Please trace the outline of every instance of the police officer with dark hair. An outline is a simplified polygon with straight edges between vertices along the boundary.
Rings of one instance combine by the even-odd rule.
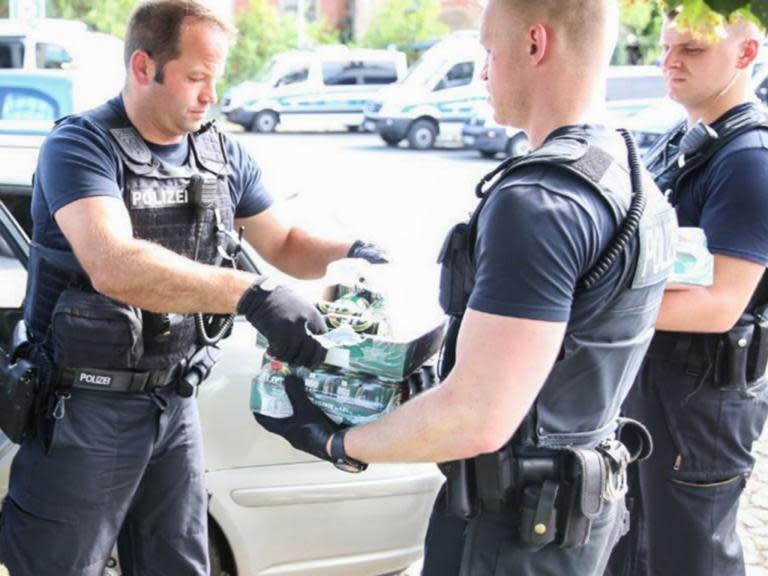
[[[764,273],[768,260],[768,117],[751,90],[751,72],[762,38],[756,26],[746,21],[731,22],[717,41],[696,37],[677,25],[677,13],[670,13],[662,26],[663,68],[670,97],[684,106],[688,118],[659,140],[645,160],[660,189],[668,193],[681,225],[703,228],[714,257],[714,282],[712,287],[665,291],[656,326],[658,331],[625,406],[625,413],[646,423],[653,436],[654,454],[631,472],[632,529],[615,550],[607,573],[630,576],[655,575],[728,576],[745,574],[743,555],[736,529],[738,501],[755,462],[750,453],[768,415],[768,381],[765,376],[768,359],[768,282]]]
[[[236,226],[266,260],[293,276],[320,277],[329,262],[350,255],[381,262],[384,254],[372,244],[324,241],[282,224],[274,215],[259,167],[241,146],[203,120],[215,100],[216,82],[223,72],[231,31],[226,23],[195,0],[152,0],[137,7],[128,25],[126,47],[127,80],[122,94],[98,108],[60,121],[42,146],[32,196],[34,228],[24,317],[30,338],[24,354],[37,366],[40,384],[33,424],[13,462],[8,496],[3,503],[0,558],[14,576],[101,576],[116,541],[124,575],[205,575],[209,574],[206,497],[201,432],[195,401],[189,396],[215,363],[217,342],[231,326],[231,313],[240,312],[268,339],[273,355],[309,367],[322,361],[325,351],[308,332],[323,332],[324,324],[312,305],[266,278],[238,268]]]
[[[618,420],[619,408],[635,376],[650,341],[665,282],[674,258],[675,215],[639,164],[631,137],[586,121],[600,94],[618,28],[616,3],[609,0],[490,0],[484,12],[481,40],[488,54],[484,73],[497,122],[523,127],[535,148],[528,156],[506,160],[478,185],[479,205],[469,222],[456,225],[442,247],[441,303],[451,318],[441,361],[441,384],[375,422],[341,430],[308,400],[299,377],[285,379],[294,415],[280,419],[255,415],[262,426],[285,437],[291,444],[349,471],[360,471],[370,462],[448,462],[446,503],[452,513],[468,518],[461,565],[452,567],[463,576],[601,574],[625,521],[624,489],[627,463],[649,451],[640,426]]]

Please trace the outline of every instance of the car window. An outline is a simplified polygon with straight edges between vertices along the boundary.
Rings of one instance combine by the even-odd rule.
[[[666,89],[662,75],[656,76],[644,76],[608,77],[606,87],[606,99],[610,100],[660,98],[664,97],[666,93]]]
[[[24,53],[24,47],[23,38],[4,38],[0,39],[0,69],[15,69],[23,67]]]
[[[26,283],[26,270],[16,257],[4,239],[0,236],[0,275],[3,279],[3,288],[0,292],[0,309],[17,309],[21,307],[24,295]]]
[[[474,72],[474,62],[470,61],[454,64],[436,86],[435,91],[467,85],[471,83]]]
[[[305,81],[307,80],[309,72],[308,68],[302,68],[300,69],[294,70],[287,73],[282,76],[276,81],[275,86],[289,85]]]
[[[53,121],[60,116],[59,106],[54,99],[40,91],[28,88],[0,87],[0,119],[7,120],[36,120]]]
[[[363,84],[374,85],[395,83],[398,79],[396,66],[394,62],[369,62],[363,64],[360,69],[360,73]]]
[[[72,57],[66,49],[59,45],[48,43],[38,43],[36,46],[36,64],[38,69],[63,69],[67,67],[66,65],[72,63]]]
[[[358,79],[360,63],[348,61],[329,61],[322,63],[322,69],[323,81],[325,85],[353,85],[358,83]]]

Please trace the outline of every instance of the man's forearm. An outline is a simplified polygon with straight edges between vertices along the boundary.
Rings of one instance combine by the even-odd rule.
[[[255,281],[255,276],[249,273],[198,263],[179,255],[156,244],[141,240],[134,240],[115,249],[112,253],[103,257],[101,267],[91,278],[95,288],[103,294],[131,305],[152,311],[185,313],[194,312],[229,313],[235,311],[238,302],[243,293]]]
[[[276,258],[275,264],[280,270],[297,278],[309,279],[322,277],[326,272],[328,265],[332,262],[346,257],[350,247],[350,243],[327,240],[312,236],[298,228],[291,228],[283,246]]]
[[[345,436],[345,449],[348,455],[364,462],[440,462],[472,457],[482,451],[477,441],[481,424],[477,421],[478,407],[461,401],[449,386],[444,385],[426,392],[409,401],[397,410],[372,423],[351,429]]]

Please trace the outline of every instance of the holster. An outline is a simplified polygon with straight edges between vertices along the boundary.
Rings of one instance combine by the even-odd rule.
[[[735,325],[719,339],[715,353],[714,372],[714,382],[717,387],[726,390],[747,390],[759,380],[765,377],[766,369],[768,365],[768,306],[763,306],[755,309],[754,314],[748,313],[743,314]]]
[[[20,443],[32,427],[36,397],[39,385],[38,371],[30,360],[26,358],[27,346],[25,342],[15,347],[13,355],[9,355],[0,348],[0,430],[14,443]]]

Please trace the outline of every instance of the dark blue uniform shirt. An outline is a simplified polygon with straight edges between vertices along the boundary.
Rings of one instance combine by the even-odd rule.
[[[32,213],[35,230],[34,239],[51,248],[70,249],[53,217],[59,209],[78,199],[95,196],[111,196],[122,198],[123,169],[120,157],[110,136],[102,127],[79,115],[63,121],[46,140],[41,148],[32,197]],[[230,167],[229,186],[236,217],[241,218],[256,215],[269,207],[274,200],[264,186],[260,168],[248,153],[240,144],[225,136],[226,149]],[[165,162],[178,166],[185,164],[190,153],[188,137],[178,144],[170,145],[147,144],[152,152]],[[122,97],[118,96],[109,102],[121,115],[125,115]]]
[[[475,287],[470,298],[469,307],[478,311],[504,316],[546,321],[563,322],[589,316],[605,302],[618,284],[623,265],[616,265],[595,288],[585,293],[574,307],[574,295],[578,281],[595,263],[615,234],[618,224],[607,202],[581,179],[559,168],[530,166],[516,170],[510,179],[493,192],[479,218],[475,258],[477,269]],[[546,140],[569,134],[582,137],[607,151],[624,150],[624,143],[613,130],[600,126],[574,126],[557,129]]]
[[[733,257],[768,266],[768,130],[752,130],[734,138],[715,154],[713,158],[684,181],[677,193],[677,212],[679,225],[701,227],[705,232],[710,252]],[[751,104],[743,104],[725,114],[729,114]]]

